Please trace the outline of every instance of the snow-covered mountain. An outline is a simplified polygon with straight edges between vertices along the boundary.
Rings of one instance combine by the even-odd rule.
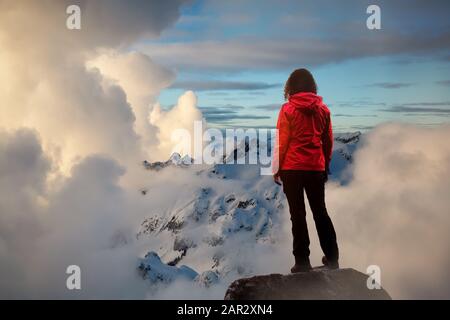
[[[193,159],[188,155],[186,155],[183,157],[178,153],[173,153],[170,158],[166,161],[164,162],[159,162],[161,161],[151,163],[146,160],[143,161],[143,165],[145,169],[152,170],[159,170],[163,168],[171,165],[180,166],[182,167],[191,165],[193,163]]]
[[[151,284],[161,283],[166,284],[178,279],[192,280],[202,286],[207,287],[221,281],[229,282],[238,277],[250,275],[254,272],[254,265],[250,262],[253,250],[270,251],[278,236],[280,225],[280,213],[286,205],[282,188],[274,183],[272,177],[260,175],[260,165],[241,164],[229,164],[246,155],[250,146],[260,145],[257,141],[251,141],[231,151],[221,164],[206,166],[194,165],[190,157],[175,154],[166,162],[151,163],[144,161],[144,168],[155,174],[161,174],[165,170],[183,170],[185,174],[191,174],[196,180],[177,191],[168,203],[159,205],[158,209],[143,220],[136,233],[137,241],[144,241],[148,246],[138,264],[139,275]],[[352,160],[352,155],[356,148],[362,133],[336,134],[333,155],[330,179],[346,181],[343,173]],[[159,196],[153,192],[144,188],[143,195],[150,200],[158,201]]]

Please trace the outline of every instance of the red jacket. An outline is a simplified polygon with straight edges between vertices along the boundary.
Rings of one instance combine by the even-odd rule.
[[[322,97],[310,92],[306,93],[298,93],[290,97],[287,103],[282,106],[279,115],[277,125],[277,138],[275,144],[273,164],[274,173],[278,171],[278,163],[281,170],[300,170],[323,171],[327,168],[331,160],[333,140],[330,112],[328,108],[322,101]]]

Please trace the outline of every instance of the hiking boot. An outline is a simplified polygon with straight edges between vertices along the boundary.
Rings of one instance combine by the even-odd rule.
[[[329,261],[324,255],[322,258],[322,263],[329,269],[339,269],[339,264],[337,260],[335,261]]]
[[[291,273],[309,272],[312,268],[313,267],[309,264],[298,264],[296,263],[291,269]]]

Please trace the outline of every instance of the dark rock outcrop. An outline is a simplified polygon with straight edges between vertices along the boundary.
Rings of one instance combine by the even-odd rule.
[[[391,298],[387,292],[383,289],[368,289],[367,284],[368,276],[353,269],[348,269],[330,270],[316,267],[313,271],[288,275],[274,274],[258,276],[236,280],[230,285],[225,295],[225,300],[282,300],[286,299],[305,300],[313,299],[328,300],[334,299],[339,300],[349,299],[372,300],[390,300]]]

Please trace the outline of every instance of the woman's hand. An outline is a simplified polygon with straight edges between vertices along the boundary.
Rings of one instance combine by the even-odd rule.
[[[278,172],[274,174],[273,177],[275,183],[279,185],[281,185],[281,181],[279,172]]]

